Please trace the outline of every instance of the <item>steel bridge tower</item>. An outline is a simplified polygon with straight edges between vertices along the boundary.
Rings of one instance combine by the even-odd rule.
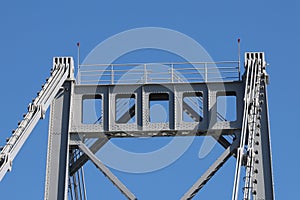
[[[40,118],[44,118],[45,113],[51,103],[49,130],[45,191],[44,199],[86,199],[84,180],[82,167],[89,160],[129,199],[137,199],[133,193],[111,172],[95,154],[100,149],[112,138],[141,137],[162,137],[191,136],[212,137],[225,148],[223,153],[191,187],[182,197],[182,200],[191,199],[197,194],[230,157],[236,157],[236,168],[232,196],[232,200],[242,199],[269,200],[274,199],[272,167],[268,112],[267,89],[268,78],[264,52],[250,52],[245,54],[245,73],[240,77],[239,62],[231,63],[163,63],[169,67],[167,77],[158,77],[151,73],[152,64],[136,64],[140,67],[135,71],[140,73],[134,83],[124,82],[117,78],[118,67],[129,66],[110,65],[102,66],[105,72],[109,74],[110,79],[99,79],[95,81],[83,78],[87,71],[82,70],[80,74],[82,79],[76,82],[74,76],[74,63],[72,57],[54,57],[50,77],[43,86],[37,97],[28,105],[28,112],[1,150],[0,159],[0,181],[11,168],[13,160],[37,123]],[[218,112],[218,97],[234,96],[236,103],[236,118],[232,121],[227,119]],[[150,118],[150,102],[160,100],[168,102],[168,122],[153,122]],[[101,110],[100,117],[93,123],[85,123],[83,118],[84,100],[101,100]],[[211,70],[216,70],[218,65],[237,64],[239,67],[227,68],[218,68],[220,77],[211,77]],[[183,75],[192,65],[197,71],[196,78]],[[235,79],[226,80],[227,73],[236,73]],[[192,120],[184,121],[184,115],[188,115]],[[245,170],[246,177],[242,177],[241,170]],[[185,72],[179,73],[180,69]],[[85,80],[88,84],[83,84]]]

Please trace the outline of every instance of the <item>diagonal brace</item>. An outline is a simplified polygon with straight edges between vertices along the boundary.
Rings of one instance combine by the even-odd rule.
[[[221,146],[222,146],[226,149],[231,145],[229,141],[228,143],[228,141],[224,136],[220,135],[221,136],[212,135],[213,138],[221,144]]]
[[[69,172],[70,176],[71,176],[77,172],[89,159],[87,155],[86,154],[82,154],[70,167]],[[105,137],[103,138],[98,138],[96,142],[90,147],[90,151],[93,153],[95,153],[102,147],[107,143],[108,139],[109,138]]]
[[[200,190],[214,175],[223,165],[234,153],[238,146],[240,140],[236,139],[221,155],[209,168],[197,181],[184,195],[181,199],[182,200],[189,200],[193,198]]]
[[[137,200],[137,199],[128,189],[110,170],[100,161],[86,145],[81,142],[78,145],[78,146],[82,152],[83,151],[95,165],[114,185],[130,200]]]

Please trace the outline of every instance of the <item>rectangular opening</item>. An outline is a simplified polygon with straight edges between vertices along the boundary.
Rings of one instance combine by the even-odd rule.
[[[149,95],[149,108],[150,114],[149,113],[150,120],[149,118],[150,123],[168,123],[169,121],[169,94],[167,93],[154,93]]]
[[[88,96],[83,96],[82,105],[82,123],[85,124],[98,124],[102,123],[103,119],[102,114],[102,96],[100,95],[86,95]]]
[[[236,96],[235,92],[219,92],[221,93],[217,93],[217,121],[236,121],[237,119],[237,109]]]
[[[119,123],[135,123],[136,121],[135,99],[135,95],[133,94],[119,94],[117,95],[116,96],[116,122]]]
[[[182,111],[182,118],[184,122],[198,122],[202,121],[203,117],[203,97],[201,92],[193,92],[191,93],[185,93],[183,94]]]

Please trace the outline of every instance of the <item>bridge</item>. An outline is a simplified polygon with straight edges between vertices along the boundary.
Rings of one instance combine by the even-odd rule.
[[[182,200],[191,199],[195,196],[224,164],[231,157],[236,157],[236,166],[232,196],[232,200],[238,200],[242,195],[244,199],[274,199],[272,167],[267,95],[268,73],[267,75],[265,56],[263,52],[246,52],[245,57],[245,68],[244,73],[241,77],[240,62],[235,61],[217,62],[203,62],[106,64],[79,65],[78,78],[74,78],[74,62],[72,57],[54,57],[50,76],[35,99],[29,104],[27,112],[1,150],[0,157],[0,180],[11,170],[13,161],[35,126],[39,120],[45,118],[45,112],[51,106],[49,128],[46,178],[44,199],[87,199],[82,168],[89,160],[129,199],[138,199],[109,169],[95,154],[112,138],[145,137],[212,137],[224,148],[224,152],[191,187],[182,197]],[[166,115],[164,120],[159,120],[151,106],[155,102],[161,104],[165,109]],[[233,103],[233,110],[228,109],[228,116],[221,111],[222,99],[230,99]],[[247,176],[242,177],[242,169]]]

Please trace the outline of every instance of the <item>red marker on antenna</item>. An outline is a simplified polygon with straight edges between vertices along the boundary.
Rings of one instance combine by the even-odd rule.
[[[240,38],[238,38],[238,43],[240,43]]]
[[[78,41],[77,44],[78,48],[80,45],[80,43]]]

